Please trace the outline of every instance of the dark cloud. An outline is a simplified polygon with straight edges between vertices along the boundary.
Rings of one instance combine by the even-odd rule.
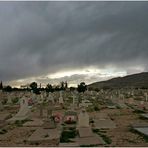
[[[60,71],[78,69],[90,66],[95,66],[98,68],[105,68],[110,66],[116,68],[122,68],[129,73],[140,71],[135,68],[140,66],[142,70],[147,70],[148,42],[147,43],[148,33],[148,22],[147,18],[148,8],[148,2],[103,2],[96,2],[0,2],[0,79],[6,81],[26,78],[28,77],[44,75]],[[75,77],[77,80],[81,77]]]

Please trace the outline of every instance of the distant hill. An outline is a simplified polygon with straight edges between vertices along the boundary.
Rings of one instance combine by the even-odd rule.
[[[143,72],[141,73],[130,75],[123,77],[119,77],[111,79],[106,81],[96,82],[89,85],[88,84],[88,88],[93,88],[93,89],[97,88],[100,89],[104,88],[102,89],[115,88],[132,88],[130,87],[135,88],[148,88],[148,72]]]

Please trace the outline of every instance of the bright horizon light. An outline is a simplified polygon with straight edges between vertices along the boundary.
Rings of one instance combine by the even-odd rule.
[[[71,87],[73,86],[74,87],[78,85],[80,81],[83,81],[87,83],[88,84],[104,80],[107,80],[114,77],[122,77],[127,75],[127,72],[123,70],[117,70],[113,68],[101,69],[99,69],[95,67],[88,67],[90,68],[85,68],[81,70],[79,69],[75,70],[63,71],[55,73],[42,76],[34,77],[30,77],[28,78],[15,80],[10,82],[12,86],[17,87],[21,87],[19,86],[29,84],[34,81],[38,83],[42,83],[42,86],[46,86],[48,82],[49,83],[52,83],[50,84],[55,85],[61,82],[63,78],[65,80],[67,76],[69,77],[68,80],[68,86]],[[83,76],[84,74],[84,78],[78,81],[78,80],[69,79],[74,75]],[[91,79],[92,78],[94,79]]]

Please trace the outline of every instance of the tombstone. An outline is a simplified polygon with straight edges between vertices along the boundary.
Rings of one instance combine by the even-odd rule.
[[[7,104],[13,104],[12,101],[12,95],[9,94],[7,98],[8,98]]]
[[[144,109],[145,106],[144,101],[140,101],[139,108]]]
[[[62,95],[62,93],[64,92],[60,91],[59,103],[62,104],[64,103]]]
[[[86,109],[83,109],[78,116],[78,126],[81,127],[89,127],[89,116],[85,110]]]
[[[134,104],[134,99],[133,98],[129,98],[128,101],[128,102],[130,105]]]
[[[44,100],[44,97],[42,93],[40,96],[41,100]]]
[[[47,118],[51,117],[52,115],[53,107],[51,106],[53,106],[52,102],[49,102],[49,107],[47,109]]]

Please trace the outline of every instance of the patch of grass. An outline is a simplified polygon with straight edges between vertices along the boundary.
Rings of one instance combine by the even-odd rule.
[[[135,145],[136,142],[134,140],[126,139],[129,143],[134,143]]]
[[[17,103],[19,99],[17,97],[13,99],[12,98],[12,103],[15,104]]]
[[[103,134],[99,134],[107,144],[111,144],[112,142],[112,140],[110,138]]]
[[[94,110],[96,111],[100,111],[99,107],[98,106],[94,106]]]
[[[26,120],[16,120],[14,124],[19,127],[22,127],[24,123],[28,121],[33,121],[29,119],[24,119]]]
[[[47,134],[43,137],[46,138],[50,136]]]
[[[110,138],[103,134],[101,130],[97,129],[93,129],[93,132],[97,134],[102,137],[102,138],[107,144],[111,144],[112,142],[112,140]],[[103,132],[104,132],[104,131],[103,130]]]
[[[139,113],[137,114],[141,113],[145,113],[145,111],[136,109],[136,110],[133,111],[133,113]]]
[[[141,116],[139,116],[139,119],[143,120],[147,120],[148,118]]]
[[[0,134],[4,134],[8,132],[6,129],[1,129],[0,132]]]
[[[121,107],[120,106],[116,106],[117,109],[121,109]]]
[[[76,136],[76,130],[66,130],[68,131],[63,131],[61,135],[60,141],[61,143],[70,142],[74,142],[69,139],[71,138],[75,138]]]
[[[94,111],[94,107],[89,107],[85,110],[88,112],[93,112]]]
[[[27,140],[23,140],[24,143],[27,143]]]

